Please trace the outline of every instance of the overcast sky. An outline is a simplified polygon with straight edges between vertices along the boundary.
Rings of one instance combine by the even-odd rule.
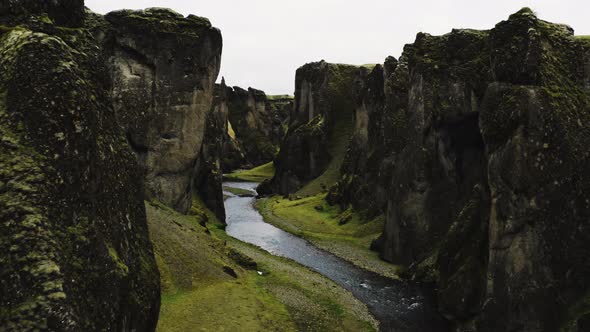
[[[422,31],[437,35],[447,33],[453,28],[469,28],[488,29],[522,7],[529,6],[542,18],[549,21],[565,23],[573,27],[578,35],[590,35],[590,0],[365,0],[359,1],[339,0],[110,0],[86,0],[86,6],[99,13],[125,8],[169,7],[185,15],[192,14],[208,17],[213,25],[221,29],[224,41],[221,76],[225,76],[228,85],[259,88],[270,94],[293,94],[295,70],[305,63],[323,59],[330,62],[357,64],[381,63],[389,54],[399,58],[404,44],[413,42],[417,32]]]

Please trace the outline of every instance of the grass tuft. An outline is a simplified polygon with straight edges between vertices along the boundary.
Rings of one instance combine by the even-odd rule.
[[[380,236],[384,226],[384,219],[382,215],[370,220],[355,212],[350,208],[343,211],[337,206],[330,206],[325,200],[326,193],[295,200],[286,199],[276,196],[260,200],[256,206],[266,221],[286,231],[304,238],[321,248],[330,252],[362,268],[393,278],[397,278],[398,274],[402,271],[402,267],[390,264],[380,259],[377,253],[369,250],[371,242]]]
[[[229,174],[225,174],[224,178],[228,180],[238,181],[257,182],[261,182],[267,179],[271,179],[275,173],[275,169],[274,164],[275,163],[272,162],[259,166],[249,170],[241,171],[237,171]]]

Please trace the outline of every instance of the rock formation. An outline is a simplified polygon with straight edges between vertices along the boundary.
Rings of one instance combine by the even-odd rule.
[[[383,69],[378,66],[364,80],[358,93],[354,135],[343,168],[343,177],[328,197],[331,201],[364,209],[378,209],[386,213],[386,228],[378,245],[385,260],[410,265],[408,277],[437,282],[440,311],[454,323],[456,331],[554,331],[559,330],[578,331],[588,319],[588,260],[581,258],[588,255],[589,171],[589,137],[588,41],[576,38],[569,27],[539,20],[529,9],[523,9],[489,31],[456,30],[442,37],[419,33],[415,43],[407,46],[399,62],[388,59]]]
[[[203,201],[208,209],[214,212],[220,221],[225,221],[225,214],[224,199],[222,187],[223,180],[222,157],[225,158],[225,150],[228,145],[232,143],[231,139],[228,135],[228,110],[225,102],[227,90],[224,79],[220,85],[216,85],[212,109],[208,116],[203,145],[197,162],[196,175],[193,184],[193,190]]]
[[[115,11],[104,16],[92,15],[89,22],[95,35],[102,45],[104,56],[109,61],[112,84],[113,103],[119,121],[125,128],[127,140],[136,153],[145,178],[146,197],[156,199],[184,213],[189,210],[192,197],[191,185],[196,175],[195,167],[202,148],[208,114],[213,105],[214,84],[220,69],[222,42],[220,31],[212,26],[207,19],[191,15],[185,17],[168,9],[153,8],[142,11]]]
[[[310,181],[325,173],[332,159],[344,157],[334,153],[334,147],[339,144],[333,134],[341,134],[341,139],[348,139],[348,135],[351,131],[354,109],[353,84],[359,68],[355,66],[335,64],[330,64],[322,61],[317,63],[310,63],[298,69],[296,75],[295,104],[290,116],[289,129],[281,145],[279,154],[275,160],[276,176],[269,182],[263,184],[258,191],[265,194],[271,192],[286,194],[294,192]]]
[[[224,99],[219,101],[228,109],[229,129],[224,152],[223,163],[225,172],[241,168],[250,168],[271,162],[276,155],[281,141],[285,133],[284,127],[287,121],[293,103],[289,96],[268,96],[262,91],[251,88],[245,90],[239,87],[224,87]]]
[[[152,331],[156,328],[160,301],[159,278],[147,230],[141,175],[134,155],[126,142],[112,106],[108,70],[99,53],[99,48],[91,34],[80,26],[84,11],[82,1],[57,1],[3,1],[0,7],[0,246],[0,330],[7,331]]]

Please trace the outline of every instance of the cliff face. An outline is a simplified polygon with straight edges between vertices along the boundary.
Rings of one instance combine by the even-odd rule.
[[[224,198],[222,186],[223,182],[223,175],[222,164],[225,157],[226,147],[232,143],[231,139],[228,135],[228,108],[225,102],[227,89],[223,80],[221,85],[216,85],[213,104],[211,112],[208,114],[204,140],[197,164],[196,169],[196,176],[193,182],[193,190],[203,201],[207,208],[214,212],[217,217],[221,222],[225,221],[225,215]]]
[[[4,25],[0,29],[0,227],[0,324],[5,331],[51,330],[56,331],[150,331],[155,329],[159,308],[159,277],[148,236],[139,168],[119,126],[109,96],[110,80],[93,37],[72,19],[84,16],[82,6],[69,6],[79,1],[54,1],[50,2],[12,1],[0,7],[0,19]],[[64,29],[62,23],[71,28]]]
[[[281,144],[280,151],[275,161],[276,173],[275,177],[269,182],[260,187],[261,194],[273,192],[283,194],[294,192],[310,181],[322,175],[328,168],[329,164],[337,158],[340,160],[334,166],[337,175],[344,153],[337,148],[344,139],[345,142],[352,131],[352,124],[354,108],[353,83],[359,68],[354,66],[334,64],[330,64],[323,61],[305,65],[297,70],[296,77],[295,104],[290,116],[289,129]]]
[[[109,13],[105,17],[93,16],[91,22],[94,34],[101,42],[105,58],[109,60],[112,83],[113,104],[119,121],[125,128],[127,140],[136,154],[145,176],[146,197],[157,199],[181,212],[188,212],[191,202],[191,185],[196,174],[195,167],[201,151],[206,127],[207,116],[213,104],[214,86],[220,67],[222,40],[219,30],[212,27],[207,19],[190,15],[186,17],[167,9],[152,8],[144,11],[120,11]]]
[[[588,40],[574,37],[571,28],[539,20],[529,9],[523,9],[489,31],[457,30],[443,36],[418,35],[415,43],[406,47],[398,63],[389,58],[383,69],[378,66],[357,87],[354,135],[343,168],[343,177],[327,198],[343,205],[351,203],[359,209],[378,209],[386,213],[386,227],[378,246],[385,260],[410,265],[408,276],[437,282],[440,311],[455,324],[456,331],[552,331],[561,329],[578,331],[588,319],[588,279],[583,277],[590,267],[588,261],[580,258],[588,255],[588,193],[589,152],[583,147],[589,143]],[[380,184],[378,179],[390,179]]]
[[[272,161],[277,152],[284,133],[283,127],[289,116],[289,110],[292,105],[290,98],[270,98],[262,91],[251,88],[245,90],[239,87],[225,87],[223,103],[228,110],[229,125],[231,129],[230,137],[224,153],[224,167],[227,172],[239,168],[252,168]]]

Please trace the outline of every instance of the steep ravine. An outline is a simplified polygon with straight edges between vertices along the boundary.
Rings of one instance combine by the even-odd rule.
[[[275,255],[289,258],[329,278],[345,289],[351,292],[368,307],[370,311],[380,323],[380,330],[388,332],[393,331],[416,331],[431,332],[447,331],[447,323],[437,312],[432,295],[427,286],[383,277],[379,275],[359,268],[350,263],[329,253],[315,247],[308,242],[291,234],[281,230],[265,222],[262,217],[254,208],[255,198],[242,194],[242,198],[226,190],[225,194],[231,196],[226,200],[227,226],[226,231],[229,235],[245,242],[253,244]],[[252,192],[252,196],[256,194],[255,189],[258,183],[240,182],[225,182],[224,187],[237,188]]]
[[[99,16],[84,7],[84,0],[0,0],[0,331],[185,331],[195,329],[318,331],[371,331],[376,325],[367,308],[381,321],[382,330],[429,331],[449,330],[459,332],[587,332],[590,328],[590,96],[590,39],[577,37],[569,26],[543,21],[526,7],[488,30],[457,29],[439,37],[420,32],[398,59],[391,57],[374,67],[315,62],[300,67],[295,74],[295,99],[267,96],[262,91],[215,84],[221,65],[222,35],[205,17],[181,15],[169,9],[123,10]],[[256,167],[231,178],[266,179],[257,189],[284,216],[298,216],[283,223],[336,255],[329,254],[266,223],[252,206],[253,197],[235,197],[222,191],[223,170]],[[380,277],[346,262],[372,257],[368,247],[396,266],[405,266],[402,282]],[[274,256],[224,233],[226,215],[229,233],[287,258]],[[253,183],[231,184],[251,192]]]
[[[588,88],[588,39],[576,37],[570,27],[541,20],[529,8],[524,8],[489,30],[460,29],[441,36],[419,33],[414,43],[406,45],[400,59],[389,58],[371,70],[358,68],[345,75],[336,75],[343,66],[318,62],[301,67],[297,72],[296,102],[290,128],[275,161],[278,174],[259,188],[263,194],[311,193],[305,189],[320,184],[321,191],[328,191],[327,201],[345,210],[352,209],[370,218],[381,215],[385,218],[383,235],[371,245],[387,261],[408,266],[405,278],[436,282],[439,311],[453,323],[453,331],[584,331],[588,326],[590,261],[580,258],[589,255],[590,175],[590,155],[585,147],[590,143],[590,96]],[[326,149],[336,141],[328,134],[333,128],[329,120],[338,114],[346,114],[353,127],[345,157],[330,154]],[[336,169],[339,174],[338,183],[325,183],[326,175]],[[340,165],[325,167],[341,159]],[[336,86],[342,93],[333,95]]]

